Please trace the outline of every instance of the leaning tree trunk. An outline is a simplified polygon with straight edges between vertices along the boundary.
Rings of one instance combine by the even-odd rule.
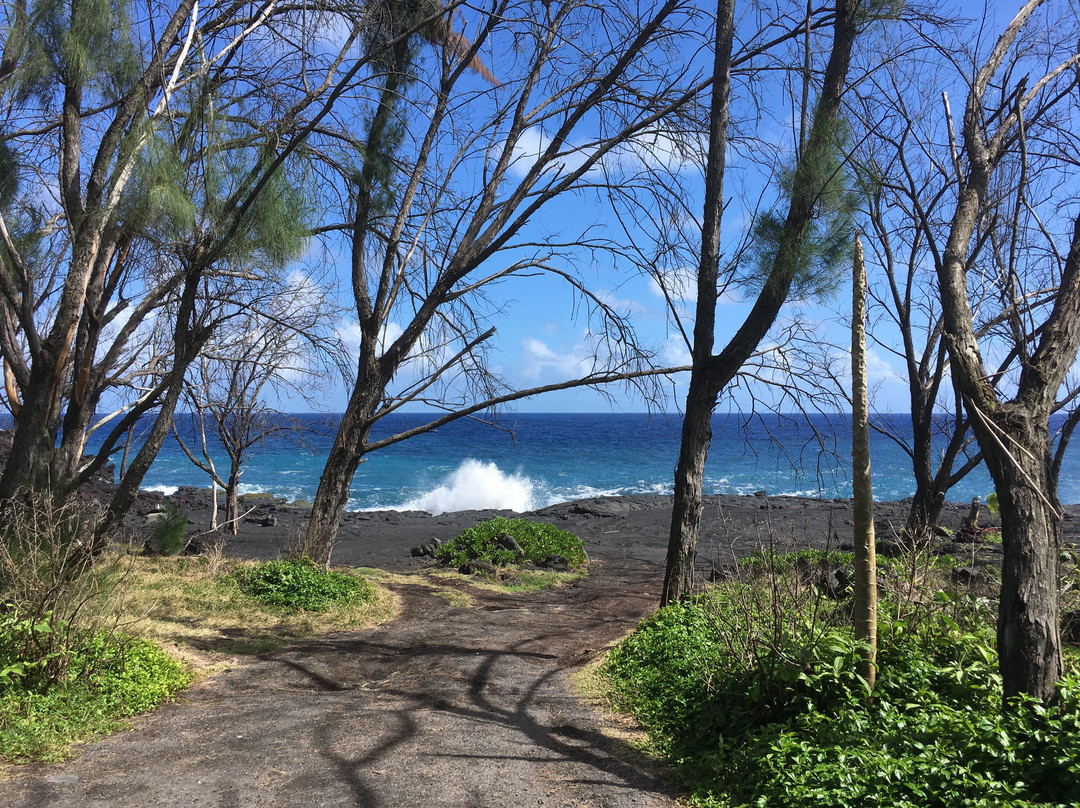
[[[866,281],[861,240],[856,234],[853,279],[852,333],[851,361],[852,365],[852,446],[854,517],[854,593],[853,616],[856,639],[863,643],[858,671],[872,692],[876,682],[877,609],[876,556],[869,437],[865,331],[865,293]]]
[[[1049,428],[1046,420],[1021,417],[1011,422],[1003,443],[1021,448],[1007,452],[997,446],[993,435],[980,441],[999,499],[1002,524],[1003,563],[997,634],[1000,667],[1006,700],[1023,693],[1035,695],[1045,701],[1052,700],[1063,669],[1062,653],[1058,617],[1058,568],[1060,548],[1060,507],[1052,493]],[[992,430],[1003,426],[999,419]]]
[[[703,509],[703,485],[704,469],[712,435],[711,420],[716,401],[716,393],[705,389],[701,379],[691,383],[682,429],[680,453],[674,481],[674,505],[671,525],[661,606],[677,601],[692,591],[696,546]]]
[[[373,381],[379,377],[375,365],[362,359],[358,367],[358,377],[327,459],[312,505],[311,516],[303,542],[303,552],[319,565],[328,566],[338,531],[349,497],[352,479],[363,457],[364,449],[374,420],[372,415],[379,399],[376,394],[385,387],[385,383],[380,384]],[[374,343],[366,339],[367,351],[362,351],[365,357],[372,356]]]
[[[185,282],[173,329],[174,361],[168,376],[168,386],[150,431],[126,471],[121,477],[103,517],[96,526],[92,549],[95,551],[106,544],[112,531],[120,524],[135,501],[139,488],[170,432],[172,428],[175,411],[182,394],[186,372],[212,334],[209,328],[193,328],[191,320],[195,307],[201,273],[192,271]]]

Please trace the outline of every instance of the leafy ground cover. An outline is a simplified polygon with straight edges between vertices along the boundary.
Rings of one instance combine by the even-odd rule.
[[[150,641],[118,634],[102,632],[85,636],[69,645],[60,671],[50,676],[40,675],[46,665],[24,665],[16,672],[12,672],[13,662],[6,652],[23,641],[34,628],[25,622],[8,621],[0,630],[0,667],[9,673],[0,683],[0,755],[11,760],[24,757],[55,761],[67,756],[74,742],[122,727],[125,718],[150,710],[169,700],[191,682],[191,670]]]
[[[114,630],[84,630],[48,619],[21,619],[11,611],[0,614],[0,756],[9,759],[57,760],[70,755],[72,743],[122,728],[126,718],[152,709],[180,693],[202,671],[213,670],[230,654],[273,652],[292,639],[332,630],[362,628],[394,614],[394,596],[372,582],[380,574],[372,570],[324,571],[305,561],[246,562],[212,555],[199,557],[137,556],[126,558],[126,573],[117,584],[114,563],[100,566],[111,576],[100,599],[85,602],[96,614],[97,622],[124,627],[125,633]],[[66,633],[64,643],[44,640],[58,630]]]
[[[608,678],[614,703],[638,717],[658,751],[674,763],[700,806],[920,806],[1065,806],[1080,803],[1080,678],[1073,671],[1063,682],[1054,708],[1024,700],[1003,712],[996,661],[993,608],[987,599],[919,584],[916,597],[902,604],[895,596],[881,603],[878,681],[872,700],[855,670],[858,648],[850,632],[848,603],[823,597],[805,563],[783,558],[775,564],[761,564],[694,599],[660,610],[610,653],[601,673]]]
[[[564,557],[572,569],[576,569],[588,562],[582,539],[549,523],[536,522],[525,519],[508,519],[504,517],[494,517],[465,530],[456,538],[437,548],[436,558],[446,564],[460,565],[473,560],[487,561],[497,566],[503,566],[528,562],[539,564],[555,554]],[[514,539],[523,551],[522,555],[499,545],[496,540],[505,533]]]
[[[286,610],[324,612],[334,606],[371,602],[374,598],[374,589],[368,580],[333,570],[322,569],[306,558],[277,560],[238,569],[235,574],[237,585],[243,593],[266,605],[280,607]]]

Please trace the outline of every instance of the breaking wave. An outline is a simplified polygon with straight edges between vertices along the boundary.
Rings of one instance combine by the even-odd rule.
[[[470,458],[465,460],[440,484],[432,490],[415,498],[401,507],[405,510],[423,510],[435,515],[451,511],[496,509],[523,512],[536,508],[534,483],[523,475],[503,473],[494,462],[485,462]]]

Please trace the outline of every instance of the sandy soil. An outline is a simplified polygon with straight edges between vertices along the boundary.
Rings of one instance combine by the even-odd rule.
[[[181,701],[134,721],[134,730],[82,746],[76,759],[62,764],[9,767],[0,789],[0,804],[11,808],[109,806],[358,806],[369,808],[412,806],[671,806],[679,794],[658,769],[610,731],[615,723],[572,695],[570,675],[620,638],[657,605],[662,577],[671,498],[646,496],[583,501],[555,506],[533,514],[580,534],[592,559],[589,576],[562,589],[527,596],[479,592],[472,607],[454,607],[407,577],[394,586],[404,604],[399,619],[367,631],[322,638],[264,657],[238,658],[232,668],[194,686]],[[850,504],[842,501],[709,497],[698,568],[703,577],[732,557],[769,544],[843,547],[851,541]],[[335,563],[416,572],[429,563],[412,557],[409,549],[433,537],[448,539],[490,512],[441,515],[388,513],[348,514],[333,559]],[[244,557],[271,558],[304,527],[304,510],[263,501],[226,551]],[[877,508],[878,534],[887,537],[903,517],[903,505],[885,504]],[[1000,549],[991,545],[952,546],[978,563],[994,563]],[[184,504],[200,528],[205,522],[205,502],[190,492]],[[949,506],[943,524],[958,529],[968,506]],[[155,502],[146,497],[131,518],[135,527]],[[1079,518],[1065,521],[1067,539],[1075,541]]]

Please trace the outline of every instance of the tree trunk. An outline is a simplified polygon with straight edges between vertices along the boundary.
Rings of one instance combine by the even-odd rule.
[[[218,487],[216,479],[211,478],[211,510],[209,528],[210,531],[216,531],[218,526]]]
[[[877,621],[876,555],[869,437],[865,331],[865,270],[861,241],[856,234],[853,268],[852,342],[851,351],[852,375],[852,447],[854,516],[854,596],[853,615],[856,640],[864,643],[858,670],[872,692],[876,681]]]
[[[719,388],[710,372],[716,313],[727,133],[729,118],[731,55],[734,33],[734,0],[718,0],[714,49],[713,86],[710,107],[710,136],[705,177],[705,195],[701,245],[697,278],[697,294],[693,347],[693,363],[681,436],[680,457],[675,473],[673,510],[661,606],[681,599],[692,590],[696,549],[701,517],[704,467],[712,436],[711,420]]]
[[[694,556],[700,523],[701,478],[711,432],[701,426],[709,420],[719,392],[729,384],[772,327],[789,294],[803,252],[807,225],[816,214],[818,198],[824,186],[833,179],[831,172],[824,176],[821,166],[835,145],[835,127],[857,29],[858,3],[838,2],[833,43],[808,140],[803,146],[796,165],[790,203],[776,254],[761,290],[749,314],[721,352],[713,356],[718,274],[720,218],[723,207],[723,173],[725,156],[734,0],[719,0],[715,50],[713,94],[710,111],[710,139],[706,175],[701,257],[698,270],[692,370],[686,417],[691,423],[688,431],[684,424],[683,440],[705,441],[682,448],[677,476],[663,603],[684,595],[693,575]]]
[[[311,516],[304,540],[304,553],[319,565],[328,566],[336,539],[337,532],[349,497],[351,482],[360,461],[359,457],[343,425],[328,456],[312,506]]]
[[[238,521],[239,517],[238,508],[238,475],[230,475],[226,488],[226,519],[229,525],[230,532],[235,536],[239,531]]]
[[[704,469],[712,435],[711,420],[716,402],[715,392],[702,389],[704,382],[700,378],[691,382],[681,434],[680,454],[674,481],[674,501],[661,606],[677,601],[692,592],[697,539],[699,535],[703,504],[702,500]]]
[[[370,433],[375,406],[385,385],[369,383],[373,369],[361,360],[357,380],[324,468],[312,506],[311,516],[303,545],[303,552],[318,564],[328,566],[339,526],[349,498],[352,479],[363,457],[365,444]],[[379,396],[372,395],[378,391]]]
[[[52,447],[50,426],[47,421],[48,406],[40,394],[47,394],[47,384],[33,382],[34,378],[42,373],[51,374],[50,370],[43,371],[40,362],[36,362],[32,370],[31,383],[23,393],[24,397],[20,410],[14,421],[12,446],[0,480],[0,501],[12,499],[24,486],[49,482],[37,479],[40,475],[40,470],[46,467],[46,459]]]
[[[1003,562],[998,621],[998,654],[1006,701],[1024,692],[1047,702],[1052,701],[1063,669],[1062,652],[1058,619],[1058,567],[1060,548],[1060,505],[1052,496],[1049,475],[1051,463],[1048,422],[1021,416],[1010,423],[1004,444],[1024,448],[1005,453],[982,425],[980,439],[999,499],[1002,526]],[[1005,427],[1000,418],[995,426]]]

